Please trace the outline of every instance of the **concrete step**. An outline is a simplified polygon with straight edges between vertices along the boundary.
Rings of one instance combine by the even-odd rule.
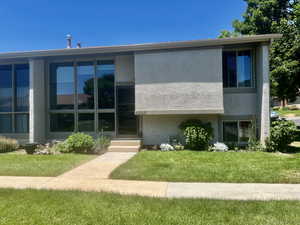
[[[109,146],[108,151],[109,152],[138,152],[140,148],[140,146]]]
[[[112,140],[110,146],[141,146],[141,140]]]

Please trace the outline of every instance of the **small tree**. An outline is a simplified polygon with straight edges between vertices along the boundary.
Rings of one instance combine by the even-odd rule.
[[[270,137],[266,142],[266,150],[270,152],[281,151],[279,152],[284,152],[288,151],[289,144],[291,144],[296,138],[296,126],[294,122],[293,121],[283,120],[280,120],[272,122]]]
[[[183,132],[184,137],[187,148],[194,150],[207,150],[208,148],[209,142],[212,140],[213,136],[213,130],[210,123],[204,123],[200,120],[189,120],[182,122],[179,127]]]

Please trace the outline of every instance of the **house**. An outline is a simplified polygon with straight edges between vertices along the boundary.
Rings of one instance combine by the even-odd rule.
[[[269,101],[269,46],[272,40],[281,37],[278,33],[268,35],[246,36],[234,38],[201,40],[102,47],[68,48],[64,49],[6,53],[0,53],[0,135],[16,138],[24,142],[44,142],[54,139],[61,139],[76,131],[86,132],[95,136],[100,132],[118,138],[142,138],[145,145],[158,144],[168,141],[170,136],[178,135],[180,122],[190,118],[197,118],[211,123],[214,130],[214,141],[222,141],[242,143],[247,141],[251,132],[251,126],[255,124],[257,135],[262,141],[269,136]]]

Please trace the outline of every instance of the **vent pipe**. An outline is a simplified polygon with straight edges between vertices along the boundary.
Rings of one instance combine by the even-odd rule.
[[[66,38],[67,40],[67,48],[72,48],[72,35],[71,34],[67,34]]]

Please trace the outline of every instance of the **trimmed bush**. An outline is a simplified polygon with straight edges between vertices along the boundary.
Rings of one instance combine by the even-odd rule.
[[[186,147],[192,150],[207,150],[208,148],[209,142],[212,140],[213,136],[213,130],[210,123],[203,123],[202,121],[198,120],[189,120],[182,122],[179,127],[183,132],[184,137],[185,139]]]
[[[71,135],[58,147],[61,149],[65,152],[86,153],[92,153],[95,143],[92,136],[82,133],[75,133]]]
[[[19,145],[18,144],[17,140],[9,138],[3,137],[0,136],[0,153],[3,153],[10,152],[18,150]]]
[[[272,122],[270,138],[266,140],[266,151],[273,152],[278,151],[283,152],[287,152],[290,144],[296,139],[296,126],[294,122],[293,121],[283,120],[280,120]]]
[[[100,153],[104,151],[109,147],[111,140],[111,138],[102,134],[95,140],[94,152],[96,153]]]

